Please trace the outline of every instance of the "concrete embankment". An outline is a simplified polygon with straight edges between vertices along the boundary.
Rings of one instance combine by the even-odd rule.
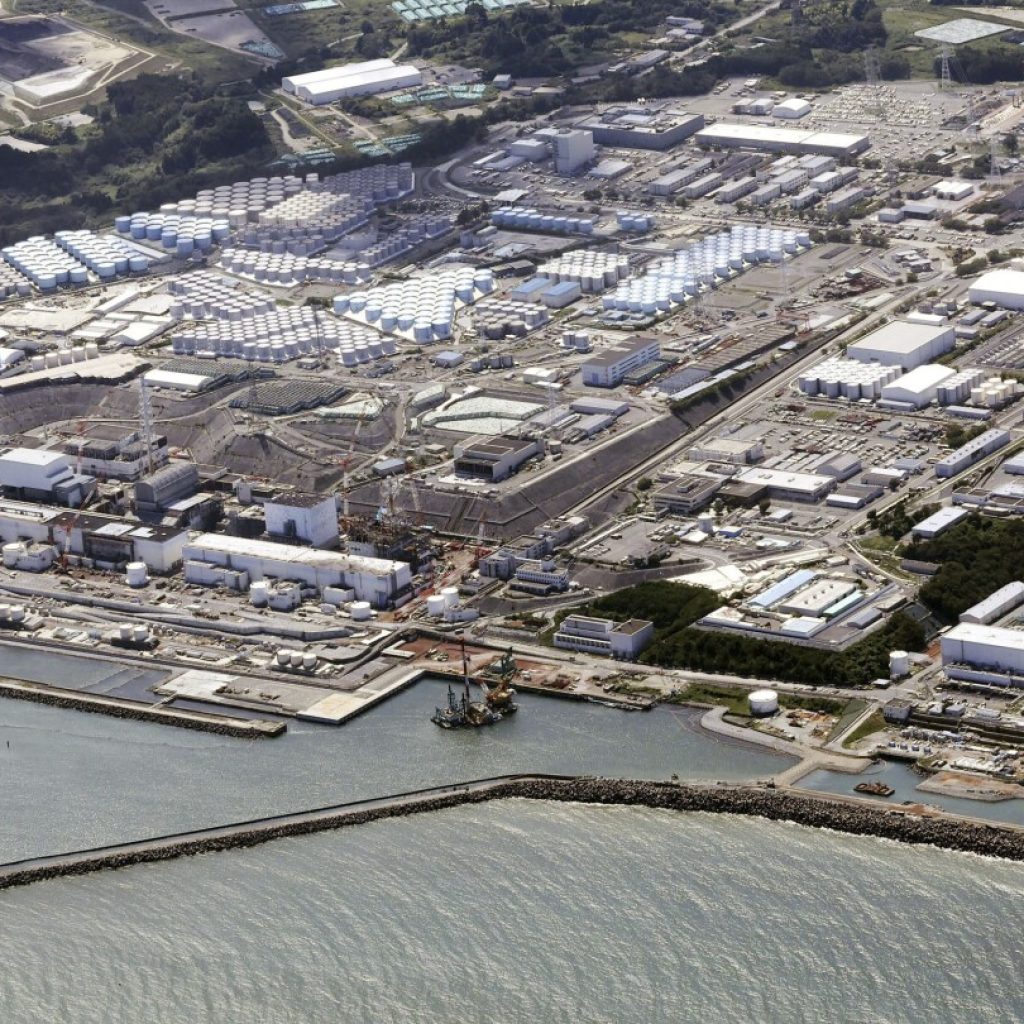
[[[0,865],[0,889],[29,884],[37,881],[193,855],[254,846],[274,840],[468,804],[511,798],[645,807],[680,811],[737,814],[790,822],[857,835],[867,835],[1014,860],[1024,860],[1024,829],[948,817],[924,817],[894,808],[883,808],[852,800],[839,801],[818,795],[752,786],[678,785],[669,783],[540,775],[520,775],[489,779],[175,835]]]
[[[273,738],[286,732],[285,722],[256,719],[248,719],[179,709],[130,700],[64,689],[36,683],[0,679],[0,698],[8,698],[116,717],[213,733],[238,738]]]

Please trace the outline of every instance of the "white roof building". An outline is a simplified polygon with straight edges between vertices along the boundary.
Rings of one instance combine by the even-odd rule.
[[[805,116],[811,112],[811,105],[805,100],[795,98],[791,98],[775,105],[772,109],[772,116],[784,119],[798,119]]]
[[[992,302],[1003,308],[1017,310],[1024,309],[1024,272],[1002,268],[981,275],[969,288],[969,300],[976,304]]]
[[[955,330],[952,326],[920,324],[897,320],[883,326],[847,347],[846,356],[864,362],[876,362],[887,366],[898,365],[907,371],[926,363],[933,362],[937,357],[953,349],[955,342]]]
[[[340,587],[353,590],[357,600],[366,601],[375,607],[383,608],[411,589],[411,568],[404,562],[359,556],[341,552],[207,533],[194,538],[186,545],[183,554],[185,561],[210,564],[247,572],[251,580],[261,580],[268,577],[298,581],[322,591],[324,587]]]
[[[883,400],[910,404],[916,408],[922,408],[937,399],[938,387],[955,375],[955,369],[939,364],[923,364],[882,387],[880,396]]]
[[[422,73],[413,65],[396,65],[390,58],[346,65],[282,79],[282,89],[314,105],[330,103],[347,97],[367,95],[399,89],[420,86],[422,82]]]

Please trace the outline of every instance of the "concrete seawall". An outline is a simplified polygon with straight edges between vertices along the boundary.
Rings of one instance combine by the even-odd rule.
[[[806,793],[752,786],[694,785],[547,775],[516,775],[476,781],[128,843],[0,865],[0,889],[30,884],[38,881],[199,854],[254,846],[279,838],[302,835],[469,804],[512,798],[645,807],[680,811],[739,814],[834,830],[854,835],[866,835],[1019,861],[1024,860],[1024,829],[944,816],[924,817],[895,808],[879,807],[856,800],[839,800]]]
[[[248,719],[148,704],[143,702],[59,688],[37,683],[0,679],[0,697],[20,700],[114,717],[171,726],[239,738],[273,738],[286,732],[285,722],[257,719]]]

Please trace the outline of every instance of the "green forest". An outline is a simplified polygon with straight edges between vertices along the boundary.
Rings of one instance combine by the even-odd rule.
[[[942,622],[955,623],[959,614],[1009,582],[1024,579],[1024,521],[992,519],[973,514],[936,538],[909,544],[902,552],[906,558],[939,564],[941,569],[921,587],[919,598]]]
[[[623,618],[647,618],[655,624],[655,639],[639,659],[644,664],[823,686],[862,686],[889,674],[888,657],[892,649],[922,650],[926,642],[921,625],[902,613],[895,615],[886,625],[839,653],[781,641],[766,640],[694,627],[693,622],[723,604],[721,597],[708,589],[663,581],[647,582],[594,600],[581,610],[585,614]]]

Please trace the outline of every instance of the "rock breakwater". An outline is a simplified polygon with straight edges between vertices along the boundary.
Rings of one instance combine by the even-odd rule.
[[[1020,861],[1024,859],[1024,830],[944,816],[923,816],[898,809],[768,787],[694,785],[583,777],[528,775],[484,780],[375,800],[123,844],[109,847],[0,865],[0,888],[26,885],[37,881],[193,855],[255,846],[275,839],[308,834],[470,804],[510,798],[644,807],[677,811],[738,814],[861,835],[883,837],[903,842]]]

